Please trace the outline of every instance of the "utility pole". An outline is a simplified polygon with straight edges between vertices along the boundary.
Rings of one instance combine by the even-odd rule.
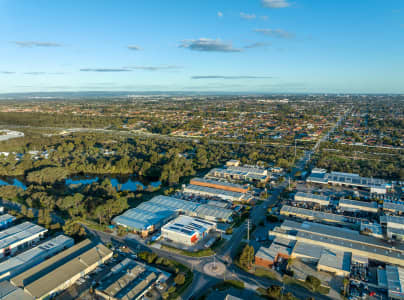
[[[296,138],[294,141],[295,145],[294,150],[294,160],[296,160]]]
[[[247,244],[248,256],[248,265],[249,269],[251,267],[250,264],[250,246],[249,248],[250,244],[250,219],[247,219],[247,238],[248,246]]]
[[[250,219],[247,219],[247,236],[248,246],[249,244],[249,240],[250,240],[249,236],[250,226]]]

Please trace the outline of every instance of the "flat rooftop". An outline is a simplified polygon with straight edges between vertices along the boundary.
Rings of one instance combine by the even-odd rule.
[[[324,241],[328,238],[346,243],[346,245],[353,243],[366,247],[382,249],[387,250],[387,251],[392,249],[391,245],[377,238],[365,235],[362,235],[357,231],[345,228],[305,221],[306,222],[301,223],[289,220],[285,220],[281,226],[281,228],[298,234],[305,233],[305,236],[310,235],[315,235],[319,237],[324,237]],[[396,245],[396,251],[404,252],[404,247],[401,245]]]
[[[159,280],[166,281],[171,275],[158,269],[142,263],[130,259],[126,259],[112,268],[110,273],[106,274],[104,278],[101,281],[100,286],[96,289],[116,299],[134,299],[152,285],[156,280],[161,281]]]
[[[31,295],[35,297],[40,298],[46,295],[50,292],[54,290],[62,284],[68,281],[78,274],[86,270],[91,266],[113,254],[113,252],[102,244],[95,245],[85,252],[74,258],[38,279],[25,287],[25,290]]]
[[[342,270],[346,272],[350,272],[351,260],[351,253],[339,251],[328,249],[323,249],[321,253],[321,256],[319,261],[318,264],[324,266],[332,268],[338,270]]]
[[[187,192],[194,192],[199,193],[199,192],[211,194],[211,195],[219,197],[228,197],[240,199],[243,197],[244,193],[229,191],[213,188],[203,186],[199,186],[191,184],[187,185],[184,191]]]
[[[404,215],[403,217],[399,216],[383,215],[379,217],[379,219],[381,223],[392,223],[396,224],[403,225],[403,230],[404,228]]]
[[[383,235],[383,233],[381,225],[377,223],[368,223],[362,222],[360,226],[360,230],[363,231],[367,231],[372,234],[379,235]]]
[[[83,241],[56,255],[49,259],[17,276],[13,277],[10,281],[15,285],[21,287],[28,285],[43,276],[47,274],[56,268],[65,264],[65,263],[92,248],[95,245],[88,239]]]
[[[233,212],[232,210],[218,207],[216,206],[205,204],[207,205],[204,205],[198,206],[195,212],[199,217],[213,217],[219,219],[227,220],[232,216]]]
[[[34,300],[34,298],[26,293],[20,288],[16,287],[6,280],[4,280],[0,282],[0,295],[1,299],[8,300]]]
[[[14,216],[7,214],[3,214],[5,215],[0,215],[0,223],[7,222],[11,222],[15,220],[16,218]]]
[[[231,170],[236,171],[250,173],[258,175],[266,175],[268,171],[265,169],[257,167],[251,166],[226,166],[227,170]]]
[[[404,211],[404,204],[398,203],[388,202],[384,201],[383,204],[383,209],[388,210],[392,210],[394,211],[403,213]]]
[[[278,254],[283,254],[289,256],[292,252],[293,247],[295,242],[290,240],[278,237],[277,236],[268,248],[261,246],[258,250],[256,254],[256,257],[270,261],[274,261],[276,258]]]
[[[313,258],[318,260],[320,259],[323,248],[323,247],[316,245],[311,244],[302,242],[301,241],[297,241],[295,246],[293,250],[293,253],[299,255]]]
[[[328,196],[314,194],[310,193],[298,192],[295,194],[295,198],[298,197],[312,199],[326,201],[330,201],[330,197]]]
[[[339,202],[339,206],[352,206],[369,208],[376,209],[378,208],[378,206],[377,202],[368,202],[355,200],[345,199],[341,199]]]
[[[390,265],[386,265],[386,271],[387,285],[389,292],[390,293],[394,294],[401,295],[401,297],[404,297],[404,269],[400,267]]]
[[[309,218],[322,220],[327,221],[327,220],[337,222],[348,222],[348,218],[342,215],[338,215],[336,214],[323,212],[319,211],[315,211],[310,209],[306,209],[292,206],[284,205],[283,205],[281,209],[281,214],[288,214],[301,215],[301,216]]]
[[[39,245],[5,261],[0,264],[0,275],[8,272],[19,267],[23,267],[25,264],[29,264],[39,259],[44,259],[48,255],[54,254],[55,249],[63,248],[63,246],[70,246],[74,244],[74,240],[72,238],[62,235],[56,237]]]
[[[387,183],[384,179],[370,178],[362,177],[357,174],[338,172],[325,173],[324,170],[317,171],[313,170],[309,177],[308,176],[307,181],[322,183],[329,183],[329,182],[349,185],[353,186],[372,187],[378,187],[385,188]]]
[[[179,233],[183,235],[191,236],[197,233],[202,234],[210,228],[215,227],[215,223],[209,222],[202,220],[186,216],[180,216],[163,226],[162,230],[168,230]]]
[[[25,222],[7,229],[0,232],[0,249],[3,249],[23,240],[31,237],[35,235],[42,234],[46,233],[48,230],[43,227],[30,222]]]
[[[244,185],[237,184],[226,182],[215,180],[203,178],[196,177],[198,178],[194,178],[190,180],[193,182],[199,182],[203,183],[214,184],[219,186],[223,186],[233,188],[243,189],[247,189],[248,187]]]

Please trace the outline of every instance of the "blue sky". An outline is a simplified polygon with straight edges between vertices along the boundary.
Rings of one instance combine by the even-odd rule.
[[[404,0],[203,0],[178,0],[174,1],[160,0],[69,0],[0,0],[0,92],[63,91],[122,91],[176,91],[299,92],[404,93]]]

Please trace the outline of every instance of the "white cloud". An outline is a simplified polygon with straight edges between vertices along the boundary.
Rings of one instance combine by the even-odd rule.
[[[242,19],[249,20],[256,19],[256,15],[254,14],[250,14],[242,12],[240,12],[240,16]]]
[[[13,43],[20,47],[30,48],[35,47],[61,47],[62,45],[58,43],[50,42],[29,41],[14,41]]]
[[[220,18],[224,16],[223,12],[219,11],[218,10],[217,15],[219,18]]]
[[[266,47],[271,45],[270,43],[257,42],[244,46],[245,49],[250,49],[255,48]]]
[[[182,67],[181,66],[171,65],[163,65],[159,66],[131,66],[127,68],[135,70],[154,71],[167,70],[171,70],[182,69]]]
[[[288,39],[296,37],[295,36],[295,34],[293,33],[288,32],[281,29],[255,29],[254,32],[260,33],[265,35],[268,36],[280,38],[284,38]]]
[[[186,48],[193,51],[210,52],[242,52],[242,50],[241,49],[233,48],[232,44],[223,42],[221,40],[217,39],[199,38],[201,39],[193,40],[183,40],[181,44],[178,46],[181,48]]]
[[[130,45],[126,47],[130,50],[136,51],[143,50],[141,47],[135,45]]]
[[[291,4],[287,1],[289,0],[260,0],[262,1],[262,5],[266,7],[273,8],[285,8],[291,6]]]

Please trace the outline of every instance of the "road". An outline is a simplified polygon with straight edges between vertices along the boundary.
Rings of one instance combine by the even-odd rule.
[[[254,288],[261,287],[266,288],[272,284],[279,284],[279,281],[263,278],[255,277],[250,274],[243,271],[230,262],[235,258],[240,244],[247,232],[247,220],[236,229],[235,229],[232,236],[215,256],[216,260],[227,265],[225,273],[217,277],[213,277],[205,273],[204,266],[213,261],[213,257],[194,258],[185,256],[161,249],[157,249],[145,244],[143,240],[134,235],[129,235],[125,238],[121,238],[110,234],[94,230],[88,229],[105,244],[113,239],[118,242],[126,245],[131,249],[135,251],[147,250],[155,252],[159,256],[175,260],[193,270],[194,276],[193,282],[183,294],[181,299],[194,299],[206,292],[208,288],[226,279],[234,278],[243,281],[248,286]],[[288,184],[288,180],[285,180],[276,187],[269,198],[265,201],[253,208],[250,215],[251,224],[258,225],[261,221],[265,219],[267,208],[271,205],[276,205],[279,200],[279,195],[284,191]],[[285,286],[285,291],[290,292],[299,297],[310,297],[315,296],[316,299],[328,299],[317,294],[313,294],[302,288]],[[310,155],[306,152],[302,159],[300,159],[290,173],[286,177],[293,177],[296,172],[303,170],[309,159]]]
[[[103,128],[72,128],[50,127],[46,127],[18,125],[1,125],[0,128],[28,129],[33,128],[43,130],[54,130],[67,133],[66,134],[78,132],[89,132],[108,133],[118,135],[131,137],[135,136],[138,137],[153,138],[169,140],[180,141],[190,141],[199,142],[200,139],[205,137],[178,136],[161,134],[139,131],[129,131],[113,129]],[[282,147],[287,148],[296,147],[293,145],[284,145],[276,143],[245,142],[218,140],[208,138],[207,141],[210,144],[226,144],[249,145],[253,145],[257,144],[265,146],[276,147]],[[306,149],[306,147],[298,146],[295,148],[302,149]]]
[[[185,256],[146,245],[143,240],[134,235],[129,235],[125,238],[121,238],[102,232],[90,230],[97,237],[104,242],[108,242],[111,238],[127,246],[134,251],[145,250],[153,251],[159,256],[175,260],[179,262],[193,270],[194,276],[193,282],[183,294],[181,298],[186,300],[190,299],[194,299],[202,295],[211,287],[217,283],[230,278],[243,281],[247,287],[254,289],[258,287],[266,288],[273,284],[279,284],[279,281],[261,277],[256,277],[236,267],[232,262],[236,255],[240,244],[247,232],[247,220],[234,230],[231,238],[225,243],[220,251],[213,257],[194,258]],[[265,219],[267,210],[269,206],[273,206],[278,204],[280,194],[285,190],[288,185],[289,179],[293,179],[296,173],[304,170],[312,155],[316,152],[323,141],[327,140],[330,134],[339,126],[349,112],[348,110],[344,115],[339,118],[337,122],[330,130],[327,134],[322,137],[310,151],[306,151],[301,159],[296,162],[290,173],[285,176],[285,180],[278,185],[272,192],[271,196],[260,204],[253,207],[249,219],[252,225],[257,225]],[[313,297],[316,299],[327,299],[329,298],[318,294],[314,294],[303,288],[296,286],[284,286],[284,292],[290,292],[299,298],[306,298]],[[207,275],[203,268],[207,263],[211,263],[214,259],[227,265],[224,274],[216,276]]]

